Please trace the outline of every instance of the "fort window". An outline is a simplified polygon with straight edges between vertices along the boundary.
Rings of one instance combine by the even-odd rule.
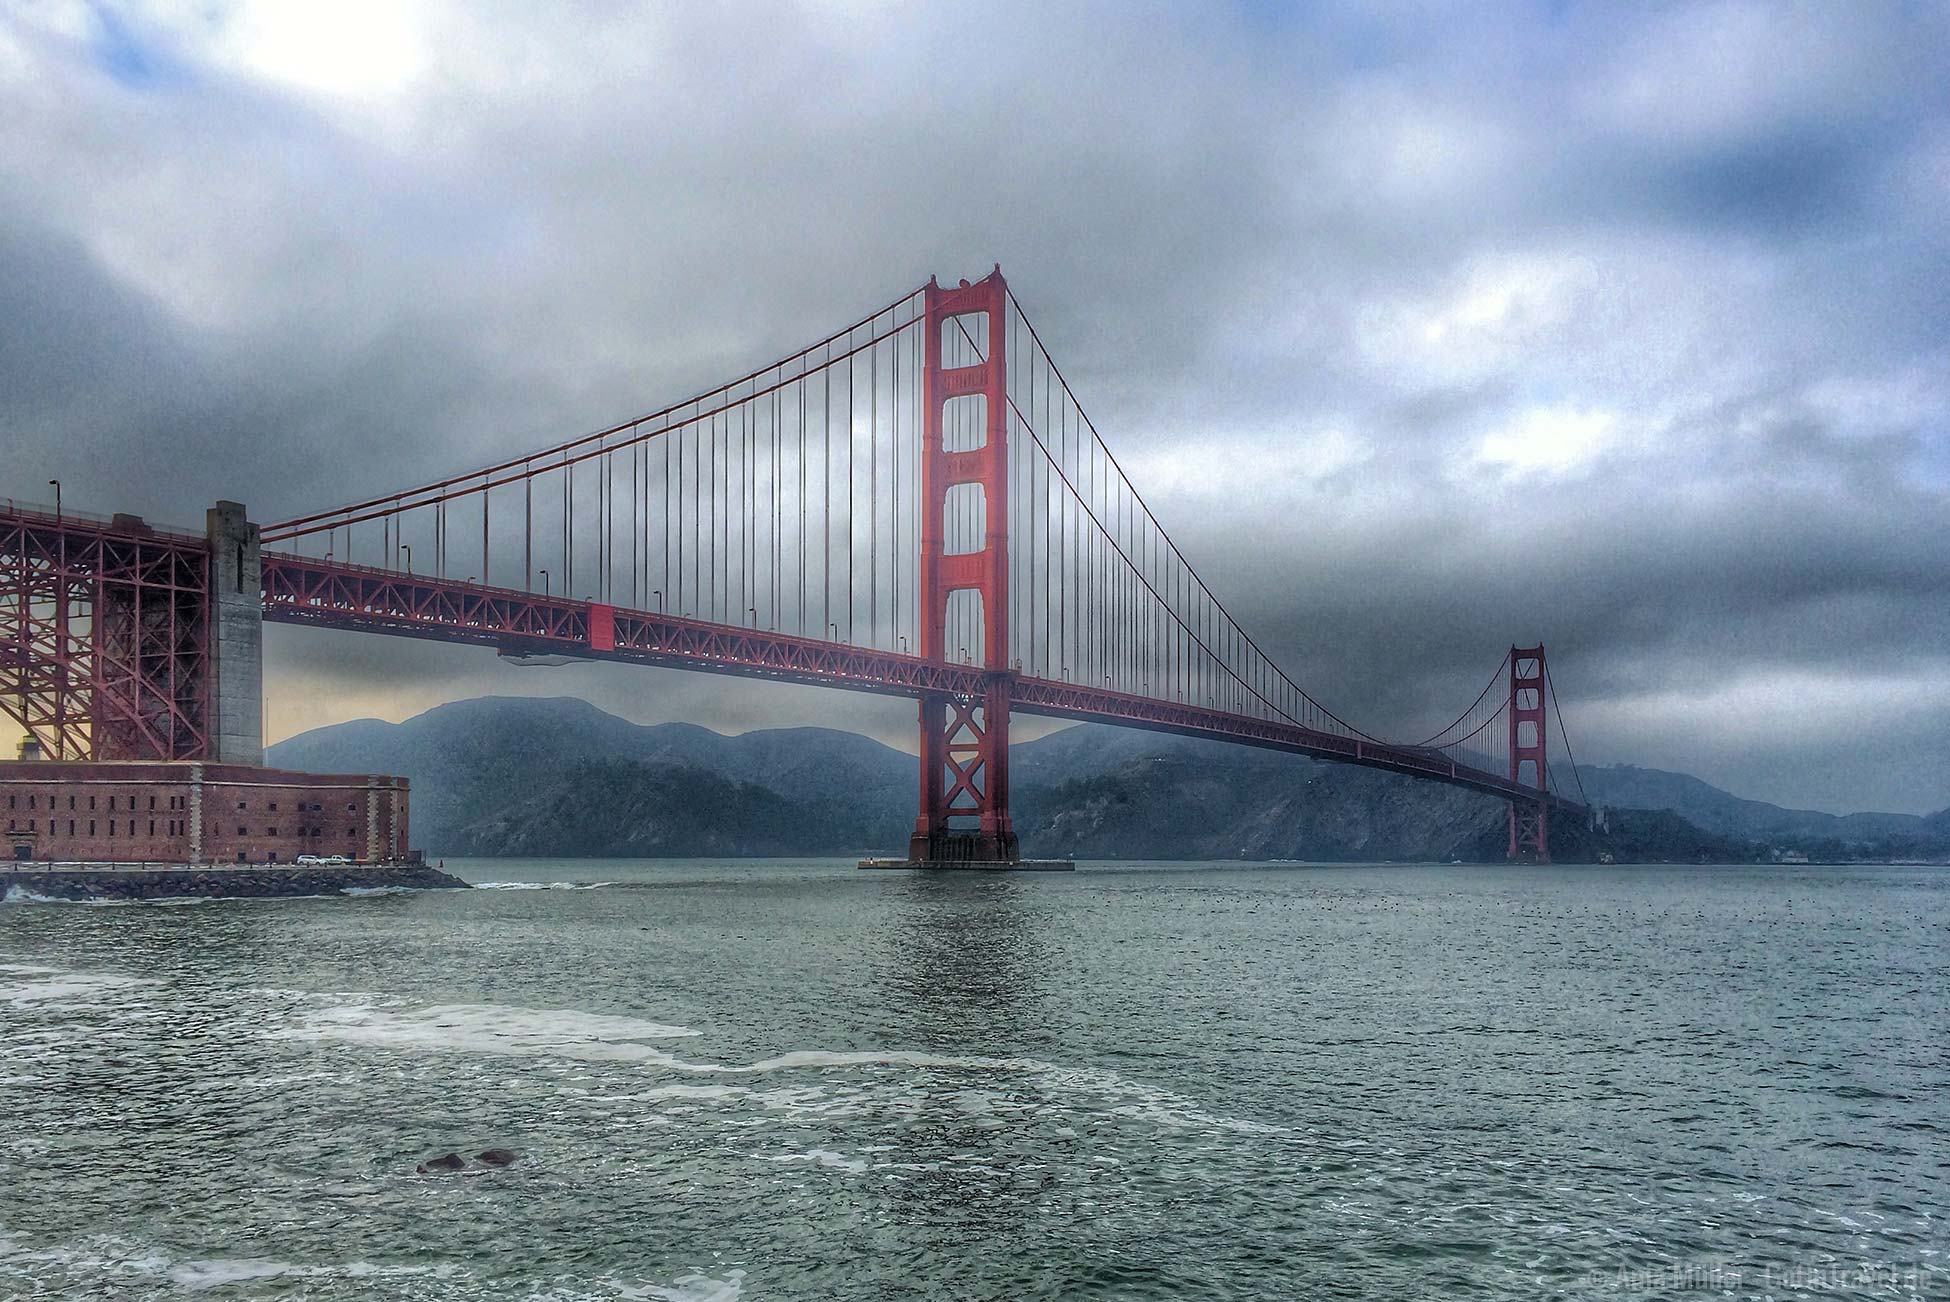
[[[237,836],[247,836],[247,829],[240,824],[237,829]]]
[[[92,837],[96,834],[96,820],[91,819],[89,822],[89,831],[88,835]]]

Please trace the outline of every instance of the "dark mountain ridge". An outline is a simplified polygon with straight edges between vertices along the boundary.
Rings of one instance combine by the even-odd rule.
[[[575,698],[483,698],[443,705],[399,724],[361,720],[315,730],[270,747],[269,763],[302,770],[402,772],[413,781],[413,838],[433,855],[731,855],[891,853],[902,849],[913,819],[914,757],[854,733],[822,728],[771,729],[727,736],[687,723],[635,725]],[[1097,858],[1496,861],[1504,855],[1506,807],[1494,797],[1375,770],[1171,735],[1085,725],[1012,747],[1013,801],[1019,830],[1032,853]],[[1589,796],[1608,810],[1604,831],[1560,823],[1552,831],[1557,857],[1720,862],[1760,859],[1775,850],[1809,847],[1812,857],[1950,854],[1950,814],[1835,816],[1742,800],[1689,776],[1620,765],[1579,770]]]

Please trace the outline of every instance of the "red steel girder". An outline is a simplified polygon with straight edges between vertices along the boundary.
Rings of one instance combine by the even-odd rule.
[[[1582,814],[1584,806],[1507,779],[1504,775],[1463,765],[1434,748],[1391,744],[1319,731],[1281,719],[1270,719],[1076,684],[1018,676],[1011,686],[1013,708],[1019,712],[1046,717],[1113,724],[1239,743],[1398,772],[1505,797],[1518,797],[1534,805],[1541,799],[1561,809]]]
[[[58,516],[11,505],[0,513],[0,704],[52,757],[105,759],[196,758],[206,753],[208,733],[209,558],[206,538],[154,529],[128,516],[105,522],[86,517]]]
[[[918,657],[730,625],[284,554],[263,554],[264,612],[268,620],[486,645],[515,653],[564,654],[591,659],[644,663],[909,696],[930,692],[972,694],[983,692],[988,675],[977,667],[930,663]],[[600,636],[606,618],[610,637]]]
[[[1005,681],[1011,710],[1046,717],[1107,723],[1246,744],[1393,771],[1582,814],[1583,807],[1494,773],[1466,766],[1432,748],[1392,745],[1315,730],[1292,723],[1087,686],[924,660],[919,657],[754,629],[266,551],[263,558],[265,618],[271,620],[490,646],[504,650],[666,666],[913,698],[936,696],[945,704],[988,703],[994,682]],[[606,612],[613,631],[613,649],[592,646],[591,612]],[[945,762],[949,730],[944,719],[941,752]]]

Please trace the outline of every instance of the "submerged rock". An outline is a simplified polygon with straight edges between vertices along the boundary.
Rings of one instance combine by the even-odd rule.
[[[455,1152],[448,1153],[428,1160],[415,1167],[418,1174],[427,1174],[458,1171],[464,1169],[466,1165],[465,1159]]]
[[[488,1148],[477,1155],[477,1161],[484,1165],[496,1167],[503,1167],[511,1164],[519,1159],[519,1154],[512,1150],[501,1148]]]

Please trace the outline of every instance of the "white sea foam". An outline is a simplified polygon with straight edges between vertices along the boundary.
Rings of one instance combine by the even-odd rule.
[[[301,1264],[263,1258],[186,1260],[169,1266],[165,1274],[172,1283],[191,1291],[225,1288],[229,1285],[275,1279],[325,1279],[336,1278],[367,1279],[405,1277],[449,1278],[459,1273],[456,1266],[449,1264],[425,1265],[393,1265],[356,1260],[342,1263]]]
[[[850,1158],[831,1150],[816,1148],[802,1153],[766,1154],[752,1154],[759,1160],[784,1163],[810,1162],[823,1167],[855,1173],[865,1172],[869,1167],[867,1160]]]
[[[166,1283],[187,1291],[197,1292],[270,1279],[367,1279],[411,1276],[447,1279],[461,1272],[453,1264],[396,1265],[358,1260],[334,1263],[300,1264],[265,1258],[224,1258],[177,1260],[160,1247],[114,1235],[98,1235],[68,1243],[33,1245],[20,1239],[0,1234],[0,1262],[52,1266],[76,1283],[134,1285],[139,1281]]]
[[[474,889],[487,890],[590,890],[614,885],[610,882],[597,882],[583,883],[564,881],[547,882],[510,881],[506,882],[481,882],[472,884]]]
[[[542,1010],[493,1005],[443,1005],[416,1011],[398,1011],[367,1004],[354,1004],[303,1012],[297,1026],[272,1033],[275,1038],[333,1040],[379,1048],[422,1049],[521,1056],[556,1056],[588,1061],[673,1062],[671,1055],[642,1041],[696,1036],[698,1031],[633,1018],[568,1010]]]
[[[612,1279],[601,1281],[613,1291],[613,1296],[637,1302],[734,1302],[741,1297],[745,1271],[732,1269],[721,1280],[697,1273],[678,1277],[667,1286],[646,1284],[631,1285]]]
[[[0,985],[0,1001],[19,1007],[65,1001],[93,1004],[101,1002],[100,997],[119,990],[157,984],[151,980],[110,974],[65,972],[54,969],[7,969],[18,975],[30,978]]]
[[[176,896],[132,899],[91,897],[75,899],[42,895],[17,885],[8,887],[0,902],[9,903],[33,903],[70,905],[98,908],[188,905],[204,904],[221,897],[207,896]]]
[[[1035,1059],[955,1055],[913,1050],[797,1050],[744,1064],[697,1061],[678,1057],[656,1041],[699,1037],[696,1030],[626,1016],[499,1005],[451,1005],[414,1009],[385,1005],[377,997],[294,1012],[295,1023],[272,1033],[274,1038],[338,1042],[380,1049],[554,1058],[593,1063],[629,1063],[690,1075],[723,1078],[839,1074],[878,1070],[958,1074],[974,1078],[956,1081],[955,1105],[987,1124],[1002,1125],[1037,1105],[990,1087],[1000,1077],[1046,1092],[1092,1098],[1102,1113],[1175,1128],[1267,1135],[1286,1134],[1288,1127],[1211,1114],[1181,1096],[1101,1068],[1068,1067]],[[792,1112],[846,1113],[869,1106],[853,1083],[830,1095],[813,1086],[753,1089],[670,1084],[622,1096],[683,1106],[714,1101]]]
[[[350,886],[341,888],[341,893],[348,896],[363,897],[382,896],[417,892],[419,888],[397,885],[384,885],[380,886]]]

